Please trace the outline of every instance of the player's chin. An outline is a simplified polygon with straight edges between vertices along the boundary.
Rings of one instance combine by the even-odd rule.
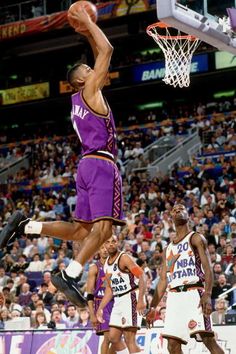
[[[175,218],[175,222],[174,220],[176,226],[178,226],[185,225],[187,222],[187,220],[183,218],[179,217]]]

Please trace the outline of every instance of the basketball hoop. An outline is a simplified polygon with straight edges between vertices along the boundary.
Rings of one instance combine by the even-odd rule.
[[[179,86],[180,88],[184,87],[188,87],[190,83],[190,76],[192,57],[194,52],[200,43],[199,39],[191,35],[182,35],[178,29],[177,35],[171,35],[169,31],[169,26],[162,22],[160,22],[149,25],[146,30],[147,34],[152,37],[162,50],[164,54],[165,58],[165,75],[163,81],[167,84],[172,85],[175,87]],[[161,31],[165,32],[164,35],[160,34]]]

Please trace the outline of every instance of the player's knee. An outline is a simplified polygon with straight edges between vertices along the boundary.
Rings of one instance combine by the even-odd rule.
[[[109,338],[109,342],[113,344],[118,344],[120,340],[120,337],[115,335],[110,335]]]
[[[177,341],[172,339],[168,339],[168,349],[169,353],[173,354],[177,354],[180,353],[181,345],[181,343]]]

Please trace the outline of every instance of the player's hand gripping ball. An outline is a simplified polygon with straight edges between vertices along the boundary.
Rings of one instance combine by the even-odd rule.
[[[88,32],[86,24],[87,20],[88,22],[88,17],[86,16],[89,16],[92,21],[96,23],[98,17],[97,10],[96,6],[92,3],[88,1],[82,0],[81,0],[72,4],[68,10],[67,16],[69,24],[76,30],[76,32],[84,33]]]

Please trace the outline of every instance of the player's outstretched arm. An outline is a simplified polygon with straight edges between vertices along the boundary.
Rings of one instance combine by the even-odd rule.
[[[211,297],[213,282],[213,275],[212,270],[210,264],[210,258],[209,253],[207,248],[207,244],[206,240],[203,235],[196,233],[192,236],[191,241],[191,243],[194,248],[197,249],[205,276],[205,291],[203,295],[200,300],[199,307],[203,307],[202,308],[204,315],[208,316],[212,313]]]
[[[107,304],[111,301],[113,297],[113,293],[111,288],[109,284],[109,280],[108,278],[108,282],[106,287],[104,296],[100,304],[96,314],[97,318],[100,323],[102,323],[104,322],[103,317],[103,310]]]

